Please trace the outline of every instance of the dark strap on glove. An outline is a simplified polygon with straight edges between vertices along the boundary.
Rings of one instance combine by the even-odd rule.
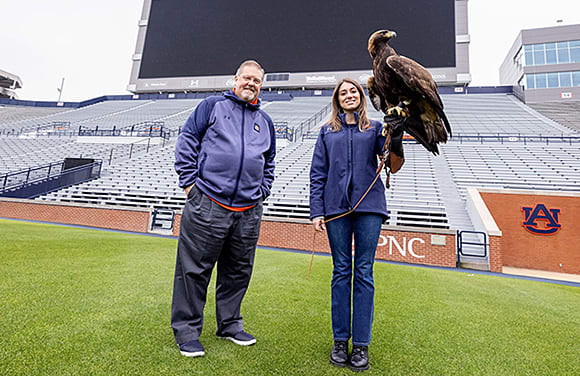
[[[384,116],[384,127],[388,131],[385,133],[390,133],[390,141],[389,152],[387,158],[387,165],[392,173],[398,172],[404,163],[404,155],[402,139],[403,139],[403,129],[405,118],[397,116]]]

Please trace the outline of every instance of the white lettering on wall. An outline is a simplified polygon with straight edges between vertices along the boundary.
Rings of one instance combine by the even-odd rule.
[[[413,243],[416,241],[421,242],[419,243],[424,244],[425,242],[423,239],[419,238],[412,238],[414,239],[410,239],[408,245],[409,254],[416,258],[425,258],[425,255],[418,255],[414,253],[413,248]]]
[[[385,236],[381,235],[380,234],[378,245],[378,247],[381,247],[387,244],[387,238]]]
[[[402,237],[402,245],[394,236],[386,236],[380,235],[378,247],[389,246],[389,255],[393,255],[393,249],[399,252],[402,257],[406,257],[408,250],[409,255],[415,258],[425,258],[425,255],[420,255],[416,253],[413,248],[414,243],[418,242],[421,244],[425,244],[425,240],[418,238],[411,238],[408,242],[406,237]]]
[[[405,257],[406,255],[406,237],[403,237],[403,244],[402,248],[401,246],[393,236],[388,236],[389,242],[389,255],[393,255],[393,243],[395,246],[401,255],[401,256]]]
[[[407,257],[407,250],[409,255],[415,258],[425,258],[425,255],[420,255],[416,254],[413,248],[414,243],[426,244],[425,240],[418,238],[411,238],[408,242],[406,237],[402,237],[402,245],[394,236],[388,236],[380,235],[378,243],[376,248],[387,246],[388,244],[389,250],[389,255],[393,255],[393,250],[394,248],[399,252],[402,257]],[[354,256],[354,247],[352,253],[353,258]],[[354,246],[354,238],[352,242],[353,248]]]

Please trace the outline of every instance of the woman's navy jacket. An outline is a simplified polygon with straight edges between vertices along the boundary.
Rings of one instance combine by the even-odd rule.
[[[324,125],[321,129],[315,146],[310,173],[310,219],[321,216],[329,217],[341,214],[353,208],[369,187],[376,176],[376,170],[378,166],[378,156],[381,152],[386,138],[381,135],[382,123],[375,121],[371,121],[370,127],[363,132],[359,130],[358,125],[346,125],[345,114],[339,114],[342,121],[342,127],[340,131],[334,132],[329,125]],[[376,213],[388,218],[384,186],[380,177],[355,211],[361,213]],[[358,113],[354,114],[358,124]]]
[[[194,183],[204,193],[222,204],[233,207],[243,207],[255,204],[260,200],[269,196],[274,177],[275,141],[275,132],[272,120],[265,112],[259,109],[260,103],[254,104],[247,103],[230,91],[220,96],[211,96],[201,102],[187,120],[177,140],[175,152],[175,168],[179,176],[179,186],[184,188]]]

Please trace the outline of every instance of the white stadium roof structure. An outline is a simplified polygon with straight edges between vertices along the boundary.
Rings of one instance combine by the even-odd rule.
[[[22,81],[18,76],[2,70],[0,70],[0,98],[17,98],[16,94],[14,93],[14,89],[22,88]]]

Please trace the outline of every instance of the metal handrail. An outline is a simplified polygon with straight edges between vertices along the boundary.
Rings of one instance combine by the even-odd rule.
[[[529,142],[546,142],[547,145],[551,142],[567,142],[571,145],[576,142],[580,142],[580,135],[574,136],[576,135],[531,135],[516,133],[512,134],[506,133],[487,134],[481,133],[462,133],[458,134],[454,134],[452,140],[461,142],[466,141],[478,141],[481,143],[489,141],[504,143],[505,142],[522,142],[526,144]]]
[[[488,254],[489,243],[487,233],[478,231],[459,230],[461,231],[457,231],[457,262],[456,266],[459,267],[460,265],[460,256],[477,257],[482,258],[486,258]],[[463,245],[468,245],[483,246],[483,255],[479,254],[468,254],[463,251]],[[463,234],[472,234],[483,235],[483,243],[469,242],[463,241]]]
[[[328,103],[328,104],[315,114],[309,118],[301,122],[299,126],[294,129],[294,135],[293,142],[303,138],[306,133],[311,130],[311,128],[320,122],[324,117],[331,109],[332,103]]]
[[[25,186],[38,183],[45,181],[78,171],[90,168],[99,167],[98,173],[95,175],[100,176],[102,165],[102,160],[98,159],[91,163],[63,170],[65,160],[50,163],[48,164],[10,172],[0,175],[0,180],[1,184],[0,191],[0,195],[1,195],[8,191],[13,191]],[[26,175],[25,180],[9,185],[8,181],[8,177],[20,175],[19,174]],[[48,169],[46,173],[31,178],[31,172],[43,170],[44,169]],[[52,168],[56,166],[60,166],[57,174],[52,172],[57,170]]]

